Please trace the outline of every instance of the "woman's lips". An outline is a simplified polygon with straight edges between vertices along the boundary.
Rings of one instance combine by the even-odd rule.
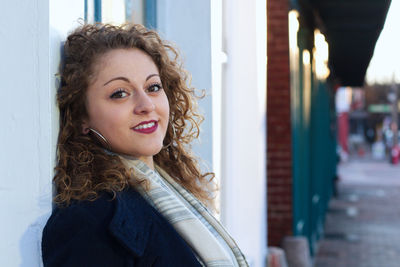
[[[146,134],[154,133],[153,132],[157,130],[158,126],[158,122],[154,120],[150,121],[145,121],[140,123],[132,128],[133,131]]]

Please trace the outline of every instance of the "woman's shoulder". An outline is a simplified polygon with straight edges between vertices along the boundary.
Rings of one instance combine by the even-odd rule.
[[[106,194],[102,194],[100,197],[93,201],[84,200],[82,201],[73,201],[67,206],[57,205],[54,209],[43,230],[42,243],[43,246],[51,245],[54,242],[61,242],[70,240],[75,237],[78,238],[83,235],[85,235],[92,231],[97,231],[101,228],[106,230],[108,222],[111,221],[115,207],[114,206],[114,202],[111,197]]]
[[[74,222],[79,223],[85,222],[90,223],[90,222],[95,223],[99,217],[107,217],[114,207],[113,199],[108,194],[104,193],[94,200],[74,200],[68,205],[61,204],[57,204],[52,213],[49,219],[47,224],[55,223],[59,221],[64,222],[69,224]]]
[[[113,251],[120,251],[117,253],[123,253],[124,249],[121,250],[121,244],[136,255],[140,256],[143,252],[147,243],[150,228],[152,223],[151,217],[146,215],[148,212],[137,192],[133,190],[125,190],[117,193],[114,197],[109,193],[100,194],[96,200],[92,201],[74,201],[66,207],[58,206],[54,209],[43,230],[42,239],[42,249],[43,259],[46,263],[62,261],[65,258],[71,258],[73,253],[77,259],[85,253],[89,254],[93,253],[93,259],[99,252],[103,252],[103,257],[108,257],[115,256]],[[135,211],[135,216],[132,216],[132,210]]]
[[[100,224],[106,227],[117,217],[124,214],[126,210],[134,210],[136,216],[141,216],[141,214],[146,213],[147,206],[144,199],[133,189],[125,189],[124,191],[118,192],[114,195],[107,192],[100,192],[98,197],[94,200],[74,200],[68,206],[57,205],[54,209],[46,225],[45,230],[49,230],[53,225],[59,229],[65,226],[72,229],[75,225],[79,226],[88,225],[95,226]]]

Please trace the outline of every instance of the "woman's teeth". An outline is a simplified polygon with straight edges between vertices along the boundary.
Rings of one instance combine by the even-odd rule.
[[[151,122],[149,123],[140,125],[134,128],[135,130],[146,129],[154,126],[155,124],[155,122]]]

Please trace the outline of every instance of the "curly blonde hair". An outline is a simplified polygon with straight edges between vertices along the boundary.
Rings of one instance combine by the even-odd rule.
[[[107,191],[113,194],[124,189],[128,186],[137,186],[140,181],[133,181],[118,156],[106,152],[93,136],[82,134],[82,127],[83,119],[89,117],[85,105],[87,88],[96,70],[94,65],[103,55],[114,49],[139,48],[150,56],[158,68],[161,80],[169,102],[170,110],[169,124],[164,141],[164,147],[154,158],[154,162],[162,168],[187,189],[202,201],[211,203],[210,181],[215,177],[213,172],[202,173],[195,158],[190,151],[190,142],[199,135],[199,125],[203,119],[196,111],[195,90],[188,86],[188,74],[183,68],[176,49],[170,44],[162,40],[156,32],[139,25],[131,25],[115,26],[107,24],[87,24],[78,28],[68,36],[64,46],[64,60],[61,64],[61,85],[57,94],[57,100],[60,112],[60,128],[57,147],[57,161],[54,180],[56,188],[55,202],[60,205],[69,205],[72,200],[95,200],[101,192]]]

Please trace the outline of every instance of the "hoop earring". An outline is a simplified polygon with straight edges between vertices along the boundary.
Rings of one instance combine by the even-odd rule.
[[[93,132],[96,136],[98,140],[107,150],[111,151],[111,147],[108,141],[101,133],[96,130],[93,129],[89,127],[89,130]]]
[[[173,133],[171,139],[170,143],[167,145],[162,147],[162,149],[166,149],[172,145],[173,141],[173,137],[175,134],[175,129],[172,123],[170,123],[172,130]]]

